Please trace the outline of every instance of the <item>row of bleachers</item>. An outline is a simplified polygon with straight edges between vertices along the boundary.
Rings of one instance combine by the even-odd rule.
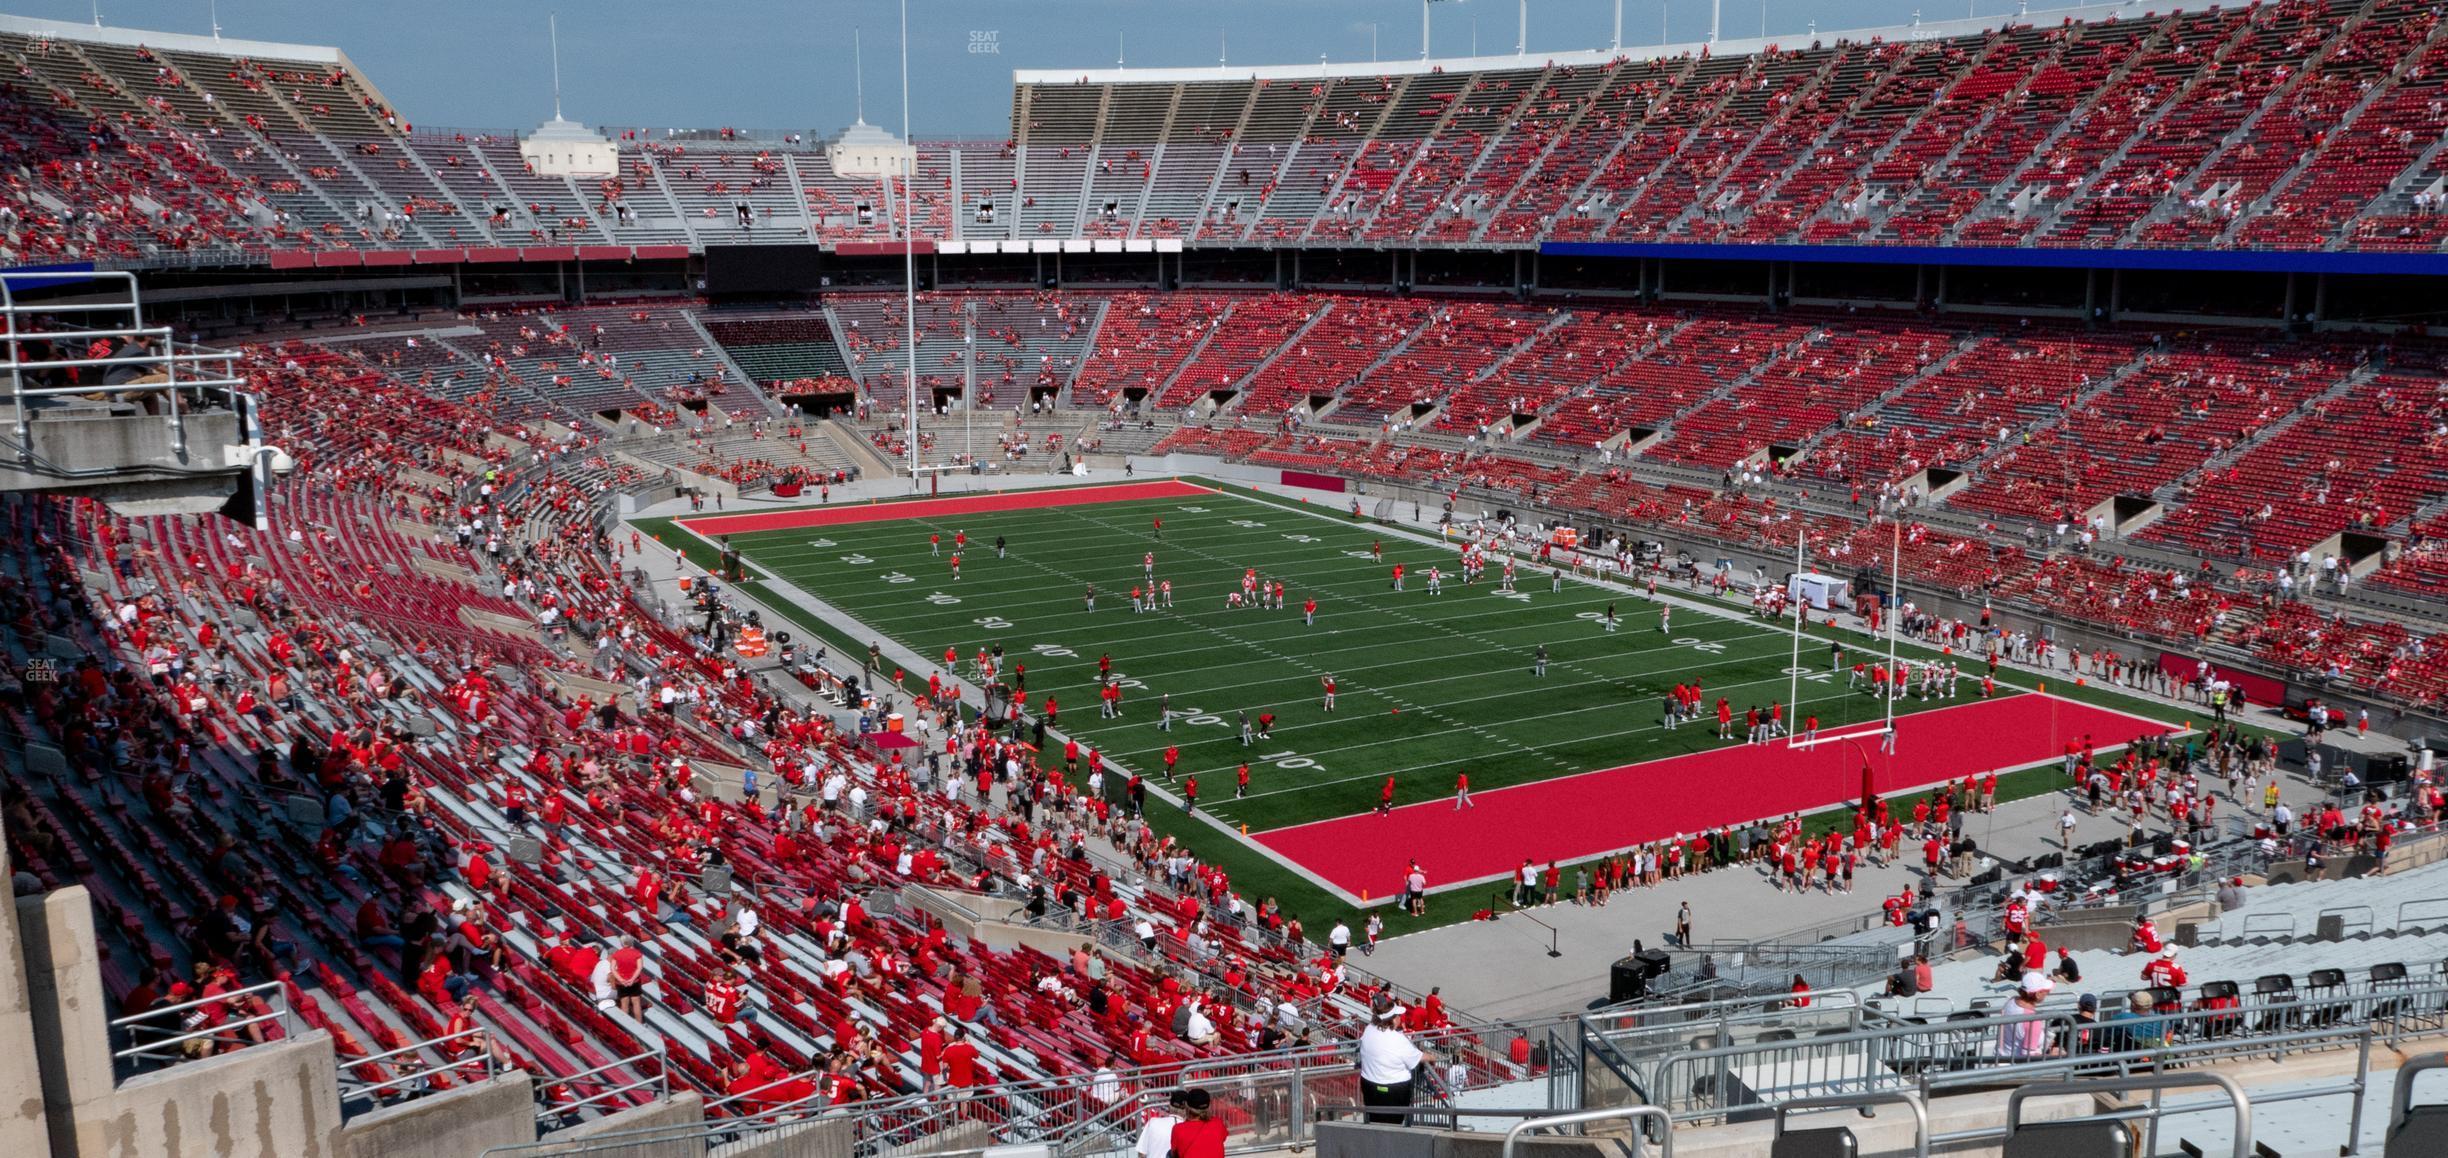
[[[2352,362],[2333,351],[2266,349],[2211,344],[2202,349],[2147,355],[2141,369],[2034,437],[1985,465],[1982,482],[1950,499],[1951,505],[2046,522],[2079,522],[2090,508],[2114,495],[2148,495],[2294,411],[2304,400],[2329,388]]]
[[[1984,336],[1945,367],[1855,419],[1811,449],[1802,469],[1816,476],[1855,484],[1896,480],[1932,467],[1963,466],[2034,426],[2054,421],[2093,388],[2110,383],[2120,367],[2134,358],[2142,343],[2130,335],[2037,332]]]
[[[827,321],[821,314],[809,313],[790,316],[746,319],[705,318],[703,324],[709,333],[755,381],[768,386],[803,379],[817,380],[847,378],[850,371]]]
[[[1184,86],[1027,85],[1017,106],[1033,110],[1011,140],[922,147],[912,215],[925,236],[964,240],[1065,237],[1460,243],[1684,236],[1740,241],[2206,246],[2218,241],[2278,249],[2437,247],[2429,212],[2408,212],[2444,58],[2436,14],[2416,0],[2292,0],[2057,27],[2025,24],[1931,40],[1863,40],[1738,55],[1264,83],[1222,80]],[[0,44],[68,112],[132,132],[210,134],[209,153],[268,213],[227,222],[242,248],[418,247],[487,242],[699,243],[742,235],[837,241],[894,237],[900,182],[838,176],[817,141],[621,141],[622,173],[603,182],[536,177],[516,155],[514,136],[417,137],[351,68],[21,36]],[[1130,130],[1100,128],[1098,110],[1134,100]],[[135,237],[130,258],[181,247],[176,239]],[[2008,204],[2029,189],[2038,205]]]
[[[2442,381],[2436,377],[2380,373],[2341,396],[2317,402],[2310,411],[2223,468],[2186,483],[2180,507],[2142,532],[2147,540],[2215,556],[2265,563],[2281,560],[2344,529],[2382,530],[2405,518],[2448,489],[2448,473],[2440,466],[2443,441]]]
[[[1127,293],[1115,296],[1073,386],[1073,401],[1093,407],[1115,407],[1133,396],[1151,400],[1169,378],[1182,367],[1192,350],[1220,323],[1233,300],[1221,296],[1192,293],[1151,294]]]

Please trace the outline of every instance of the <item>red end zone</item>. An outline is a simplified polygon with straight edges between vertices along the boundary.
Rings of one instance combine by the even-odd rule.
[[[770,512],[723,515],[678,520],[682,525],[706,537],[891,520],[963,516],[995,512],[1166,498],[1202,497],[1213,494],[1213,490],[1176,480],[1025,491],[1002,491],[925,499],[851,504]]]
[[[2088,735],[2104,750],[2175,726],[2042,694],[2028,694],[1959,705],[1897,718],[1897,754],[1880,754],[1875,734],[1806,749],[1730,743],[1723,748],[1476,793],[1473,807],[1457,811],[1449,793],[1380,815],[1369,813],[1255,833],[1258,843],[1354,896],[1395,896],[1408,861],[1418,859],[1437,889],[1480,879],[1508,877],[1525,856],[1538,864],[1591,858],[1652,841],[1789,813],[1814,811],[1851,800],[1858,791],[1865,754],[1873,765],[1875,788],[1884,795],[2060,758],[2065,744]]]

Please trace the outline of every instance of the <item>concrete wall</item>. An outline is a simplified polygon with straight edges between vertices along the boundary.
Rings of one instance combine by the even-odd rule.
[[[1313,1128],[1320,1158],[1499,1158],[1503,1134],[1493,1131],[1481,1133],[1456,1132],[1352,1121],[1317,1122]],[[1531,1158],[1629,1158],[1634,1152],[1624,1139],[1605,1137],[1574,1137],[1549,1135],[1523,1138],[1516,1151]]]
[[[1354,1122],[1320,1122],[1313,1128],[1320,1158],[1495,1158],[1500,1153],[1502,1133],[1495,1130],[1462,1133]],[[1799,1129],[1843,1127],[1853,1130],[1861,1155],[1910,1153],[1913,1141],[1913,1118],[1901,1105],[1877,1108],[1875,1117],[1865,1119],[1848,1110],[1795,1119]],[[1767,1153],[1776,1132],[1773,1119],[1677,1130],[1674,1137],[1677,1158],[1753,1158]],[[2003,1091],[1937,1099],[1929,1105],[1929,1127],[1933,1134],[1997,1127],[2004,1124],[2006,1097]],[[1595,1125],[1598,1136],[1525,1138],[1520,1148],[1535,1158],[1620,1158],[1632,1154],[1627,1131],[1620,1122]],[[2031,1099],[2022,1115],[2026,1122],[2051,1121],[2089,1115],[2095,1102],[2081,1095]],[[2000,1153],[1995,1143],[1947,1148],[1941,1152],[1972,1158]]]
[[[621,1158],[704,1158],[707,1152],[706,1138],[701,1134],[666,1138],[664,1133],[681,1134],[689,1127],[702,1125],[704,1120],[702,1095],[684,1090],[659,1103],[631,1108],[575,1127],[554,1131],[543,1140],[549,1143],[569,1143],[574,1153],[587,1141],[613,1135],[639,1134],[635,1140],[622,1145]]]
[[[1904,1106],[1877,1107],[1874,1118],[1866,1119],[1847,1109],[1795,1118],[1796,1129],[1846,1127],[1855,1134],[1861,1155],[1911,1153],[1914,1121]],[[1773,1119],[1754,1122],[1677,1131],[1676,1158],[1749,1158],[1766,1153],[1776,1132]],[[1937,1134],[2003,1126],[2007,1098],[2003,1091],[1934,1099],[1928,1106],[1930,1132]],[[2022,1116],[2025,1122],[2052,1121],[2090,1115],[2096,1105],[2089,1096],[2071,1095],[2027,1100]],[[1963,1158],[1984,1158],[2001,1153],[2002,1146],[1992,1143],[1932,1150]]]
[[[102,987],[91,908],[86,889],[73,887],[17,902],[35,1064],[4,1067],[13,1073],[39,1073],[49,1152],[56,1158],[90,1158],[260,1155],[264,1158],[330,1158],[340,1124],[332,1045],[321,1030],[116,1082],[108,1029],[109,1005]]]
[[[1094,939],[1088,935],[1041,928],[1016,922],[1025,905],[1019,899],[967,894],[948,896],[918,886],[904,885],[899,893],[905,902],[925,911],[943,922],[948,935],[957,938],[973,938],[1000,952],[1023,946],[1060,958],[1068,954],[1074,947],[1094,947]]]
[[[854,1123],[846,1119],[818,1119],[765,1131],[752,1139],[714,1148],[709,1153],[720,1158],[852,1158],[855,1135]],[[937,1145],[925,1151],[930,1154],[947,1154],[982,1150],[992,1143],[991,1132],[981,1123],[974,1129],[955,1129],[933,1140]]]
[[[0,1155],[40,1155],[48,1149],[47,1123],[40,1070],[26,1061],[35,1057],[35,1039],[24,956],[19,943],[17,904],[0,905],[0,1057],[20,1059],[18,1064],[0,1065]],[[0,843],[0,877],[10,876],[4,843]]]
[[[491,1147],[529,1143],[536,1140],[532,1083],[526,1074],[513,1070],[497,1078],[362,1114],[349,1120],[341,1132],[335,1158],[470,1158]]]
[[[266,1158],[321,1158],[332,1154],[340,1116],[331,1040],[319,1029],[282,1041],[134,1077],[118,1087],[107,1115],[83,1113],[74,1121],[77,1149],[52,1151],[56,1158],[138,1155],[170,1157],[254,1155]]]

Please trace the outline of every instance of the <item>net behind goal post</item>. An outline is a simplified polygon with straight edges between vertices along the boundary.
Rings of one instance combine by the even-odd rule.
[[[1395,517],[1395,500],[1388,498],[1380,498],[1373,508],[1373,517],[1377,520],[1383,522],[1391,522]]]

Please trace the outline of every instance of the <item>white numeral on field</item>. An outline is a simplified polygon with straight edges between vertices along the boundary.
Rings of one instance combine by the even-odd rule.
[[[882,576],[883,581],[889,584],[904,584],[914,582],[914,577],[898,571],[891,571]]]
[[[960,598],[940,592],[935,592],[926,597],[926,601],[931,604],[940,605],[953,605],[961,602]]]
[[[1684,646],[1707,653],[1722,653],[1726,651],[1726,646],[1723,642],[1709,641],[1689,637],[1675,638],[1672,642],[1679,646]]]
[[[1208,509],[1201,506],[1178,506],[1177,510],[1184,513],[1199,514],[1207,513]]]
[[[807,546],[817,549],[828,549],[838,545],[835,541],[825,538],[819,538],[810,541]]]
[[[973,622],[980,627],[990,630],[1005,630],[1014,627],[1013,623],[999,616],[987,616],[974,619]]]
[[[1285,533],[1282,537],[1288,541],[1304,544],[1314,543],[1319,541],[1316,537],[1304,534],[1292,533]]]
[[[1267,526],[1262,522],[1246,519],[1232,519],[1229,524],[1238,527],[1255,529]]]
[[[875,561],[871,558],[862,554],[854,553],[840,557],[843,563],[856,566],[869,564]]]
[[[1052,644],[1037,644],[1031,648],[1033,653],[1054,658],[1064,658],[1075,657],[1077,653],[1071,649]]]
[[[1286,751],[1260,756],[1260,760],[1270,762],[1276,767],[1291,770],[1302,770],[1320,767],[1315,760],[1299,756],[1292,752]]]
[[[1783,674],[1799,676],[1803,682],[1820,683],[1832,683],[1834,674],[1826,671],[1805,667],[1788,667],[1783,670]]]

